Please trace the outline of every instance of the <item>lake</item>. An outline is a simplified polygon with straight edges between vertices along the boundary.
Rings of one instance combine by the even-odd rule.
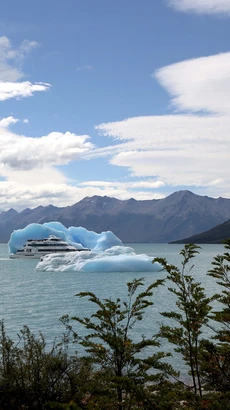
[[[146,286],[159,278],[166,277],[164,272],[117,273],[49,272],[40,272],[36,271],[37,260],[15,259],[9,259],[7,244],[0,244],[0,257],[1,293],[0,318],[4,320],[7,334],[15,339],[23,325],[27,325],[36,334],[41,331],[50,345],[55,338],[60,338],[65,329],[59,318],[66,314],[73,316],[87,316],[93,313],[92,304],[85,299],[80,299],[73,295],[82,291],[92,291],[100,298],[125,298],[127,292],[126,283],[135,278],[145,277]],[[163,319],[159,312],[173,309],[173,297],[164,285],[155,290],[154,297],[154,305],[148,309],[143,321],[138,323],[138,329],[134,330],[134,337],[143,334],[150,336],[158,330],[159,324]],[[224,245],[203,245],[198,256],[193,259],[194,267],[193,276],[205,286],[207,294],[213,294],[218,289],[214,279],[207,276],[206,272],[210,269],[213,257],[224,252]],[[148,254],[151,258],[158,257],[165,257],[168,262],[179,266],[181,262],[180,251],[184,245],[168,244],[127,244],[134,249],[137,254]]]

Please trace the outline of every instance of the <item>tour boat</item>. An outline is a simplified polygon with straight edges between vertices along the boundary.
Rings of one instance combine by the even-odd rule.
[[[81,249],[77,249],[60,238],[53,235],[51,235],[45,239],[28,239],[26,243],[22,249],[18,250],[14,253],[10,253],[10,258],[18,258],[39,259],[43,256],[52,253],[63,253],[81,251],[89,251],[90,249],[83,248]]]

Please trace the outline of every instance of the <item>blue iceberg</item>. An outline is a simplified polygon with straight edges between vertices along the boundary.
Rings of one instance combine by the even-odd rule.
[[[157,263],[152,263],[152,258],[144,254],[136,254],[132,247],[124,246],[118,237],[110,231],[99,233],[93,232],[81,227],[71,227],[67,228],[59,222],[49,222],[43,224],[33,223],[22,229],[18,229],[12,233],[8,244],[9,252],[13,253],[22,248],[28,239],[44,239],[52,235],[61,238],[79,250],[87,248],[91,250],[82,252],[56,253],[52,253],[42,257],[42,259],[38,264],[36,269],[40,271],[54,272],[59,271],[98,272],[148,272],[159,271],[162,267]]]
[[[8,245],[10,253],[14,253],[18,250],[21,249],[28,239],[44,239],[52,235],[60,238],[72,245],[77,249],[90,248],[88,249],[100,250],[102,251],[110,247],[120,245],[121,247],[122,243],[121,240],[110,231],[100,233],[100,234],[88,230],[82,227],[71,227],[67,228],[59,222],[48,222],[43,224],[33,223],[29,225],[22,229],[15,230],[11,235]]]

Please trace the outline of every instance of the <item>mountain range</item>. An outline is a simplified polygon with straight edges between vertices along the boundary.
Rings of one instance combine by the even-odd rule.
[[[162,199],[156,200],[139,200],[131,199],[123,201],[105,196],[101,197],[99,196],[87,197],[71,206],[63,207],[56,207],[52,205],[44,206],[39,206],[33,209],[27,208],[21,212],[11,209],[0,214],[0,243],[8,242],[11,232],[24,227],[31,223],[42,223],[52,221],[58,221],[67,227],[72,226],[81,226],[99,233],[103,231],[110,230],[121,239],[123,243],[166,243],[178,240],[195,235],[208,230],[230,219],[230,199],[220,198],[216,199],[205,196],[200,196],[188,191],[178,191]]]

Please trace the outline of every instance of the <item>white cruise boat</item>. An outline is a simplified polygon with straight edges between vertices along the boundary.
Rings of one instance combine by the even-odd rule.
[[[82,248],[84,249],[76,249],[74,246],[70,245],[65,241],[51,234],[48,238],[44,239],[28,239],[26,243],[23,248],[19,250],[15,253],[10,253],[10,258],[18,258],[39,259],[45,255],[53,253],[61,253],[85,251],[89,251],[91,249]]]

